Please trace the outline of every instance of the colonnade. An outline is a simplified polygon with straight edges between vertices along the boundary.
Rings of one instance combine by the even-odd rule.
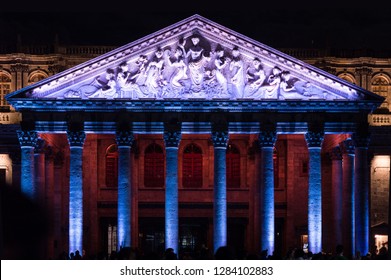
[[[347,240],[351,241],[352,252],[368,253],[369,249],[369,188],[367,154],[368,138],[353,133],[353,138],[345,141],[333,150],[332,166],[333,174],[332,185],[335,238],[342,243]],[[273,253],[275,240],[275,228],[273,150],[277,136],[276,129],[265,128],[260,130],[258,137],[261,155],[258,184],[260,196],[259,217],[260,232],[259,241],[260,246],[259,251],[267,249],[269,254]],[[73,131],[69,130],[67,134],[70,150],[69,209],[69,251],[83,250],[83,168],[82,155],[86,132],[82,130]],[[323,131],[314,131],[304,133],[309,153],[308,198],[308,228],[309,250],[314,253],[322,252],[322,194],[321,149],[324,135]],[[118,148],[118,248],[132,246],[131,233],[132,202],[131,152],[134,136],[132,130],[122,130],[115,133]],[[181,140],[181,129],[165,129],[163,136],[166,151],[165,224],[165,248],[172,248],[178,254],[178,147]],[[227,201],[226,178],[226,152],[229,134],[227,129],[212,129],[211,136],[214,148],[214,194],[213,237],[214,251],[227,244]],[[36,195],[34,152],[39,138],[37,132],[30,130],[19,130],[18,135],[21,147],[21,190],[34,200]]]

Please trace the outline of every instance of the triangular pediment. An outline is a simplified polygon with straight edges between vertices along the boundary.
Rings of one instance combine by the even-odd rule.
[[[383,99],[357,86],[236,32],[198,15],[195,15],[122,47],[29,86],[11,94],[7,98],[12,105],[14,100],[28,99],[51,100],[115,100],[126,101],[175,100],[197,100],[306,101],[350,101],[371,100],[380,104]]]

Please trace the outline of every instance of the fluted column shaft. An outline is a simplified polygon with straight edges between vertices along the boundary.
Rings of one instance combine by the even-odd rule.
[[[35,182],[37,193],[37,199],[42,203],[45,195],[45,142],[42,138],[38,138],[34,151],[35,173]]]
[[[180,142],[181,136],[180,131],[166,131],[164,134],[165,147],[166,151],[166,174],[165,178],[166,182],[165,201],[165,248],[172,248],[177,255],[178,253],[179,236],[178,213],[178,147]]]
[[[214,252],[216,252],[218,248],[227,245],[227,201],[226,178],[226,152],[228,140],[228,131],[212,131],[212,139],[214,147]]]
[[[34,148],[36,144],[38,139],[38,135],[35,131],[31,130],[19,130],[17,132],[19,141],[21,148],[21,189],[22,193],[28,197],[33,200],[37,199],[37,192],[35,182],[35,175],[34,152]]]
[[[349,257],[353,257],[355,253],[355,238],[354,199],[354,164],[355,160],[354,151],[355,150],[353,141],[351,139],[347,139],[340,144],[340,146],[342,153],[343,179],[343,221],[344,242],[346,249],[346,253],[350,255]]]
[[[358,252],[364,257],[369,251],[369,180],[369,174],[367,154],[369,139],[366,135],[357,135],[353,134],[353,140],[355,144],[355,157],[354,178],[355,192],[354,190],[355,208],[355,240],[356,252]]]
[[[131,164],[131,149],[134,139],[132,132],[128,131],[117,131],[116,136],[116,140],[118,148],[118,190],[117,199],[118,203],[117,212],[118,240],[117,244],[118,250],[125,247],[131,247],[131,228],[132,206],[131,202],[132,200],[132,187]]]
[[[83,246],[83,175],[82,168],[83,164],[82,159],[83,151],[83,147],[85,139],[85,135],[84,131],[68,131],[67,134],[70,147],[70,168],[69,191],[69,253],[74,252],[78,249],[81,254]]]
[[[334,245],[334,249],[337,244],[343,244],[343,236],[342,225],[343,217],[342,213],[343,213],[342,207],[343,203],[343,187],[342,164],[342,156],[340,147],[336,147],[331,151],[332,169],[332,187],[331,192],[332,198],[333,220],[333,227]]]
[[[322,251],[322,188],[321,165],[321,147],[323,139],[323,132],[314,132],[310,131],[306,133],[305,138],[307,142],[309,153],[309,164],[308,187],[308,232],[309,250],[314,253],[318,253]]]
[[[268,250],[269,255],[273,255],[275,244],[275,222],[274,179],[273,151],[276,138],[276,131],[261,131],[258,138],[261,152],[260,173],[260,239],[260,250]]]

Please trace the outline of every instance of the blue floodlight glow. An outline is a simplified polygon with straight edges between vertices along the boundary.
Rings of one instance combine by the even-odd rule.
[[[33,200],[36,198],[35,181],[35,175],[34,152],[34,148],[30,146],[21,146],[21,189],[22,193],[26,195],[28,197]]]
[[[216,252],[218,248],[227,245],[227,204],[226,181],[226,147],[215,147],[214,152],[214,252]]]
[[[308,232],[309,250],[313,253],[318,253],[322,251],[322,197],[321,174],[321,147],[309,147],[309,174],[308,178],[309,182],[308,191]]]
[[[355,232],[355,238],[356,242],[355,244],[357,253],[358,251],[364,257],[369,251],[369,189],[367,164],[367,148],[361,147],[356,147],[355,152],[355,168],[354,173],[355,175],[354,188],[355,186],[354,197],[355,204],[354,204]]]
[[[262,211],[261,216],[261,250],[268,250],[268,254],[273,254],[274,250],[275,240],[274,233],[275,235],[274,215],[274,181],[273,158],[273,147],[262,147],[262,162],[261,166],[262,170],[261,199],[261,207]]]
[[[178,253],[178,189],[178,147],[166,147],[166,175],[165,210],[165,248],[172,248],[177,255]]]
[[[132,188],[131,179],[131,171],[129,167],[131,166],[130,161],[131,161],[130,152],[131,146],[118,146],[118,208],[118,250],[124,247],[131,247],[131,186]]]
[[[82,154],[83,150],[81,146],[70,146],[70,176],[69,205],[69,252],[74,252],[78,249],[82,253],[83,237],[83,193],[82,170]]]

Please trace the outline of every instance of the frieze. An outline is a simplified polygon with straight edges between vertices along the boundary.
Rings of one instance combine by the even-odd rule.
[[[192,17],[109,53],[77,68],[68,70],[56,75],[44,84],[38,84],[26,93],[26,97],[39,98],[72,99],[112,99],[149,100],[171,99],[188,100],[198,99],[209,100],[217,99],[240,100],[354,100],[362,98],[355,88],[346,85],[345,81],[333,77],[282,53],[199,16]]]
[[[265,64],[260,58],[246,56],[238,47],[228,48],[210,41],[197,34],[193,34],[187,38],[179,40],[176,44],[162,48],[158,47],[151,53],[140,54],[137,58],[123,61],[113,67],[105,69],[104,73],[93,78],[77,87],[73,87],[54,95],[57,98],[100,99],[116,99],[120,98],[145,100],[152,99],[203,99],[210,100],[214,99],[293,100],[331,100],[344,98],[327,90],[322,89],[312,83],[294,76],[290,71],[276,65]]]

